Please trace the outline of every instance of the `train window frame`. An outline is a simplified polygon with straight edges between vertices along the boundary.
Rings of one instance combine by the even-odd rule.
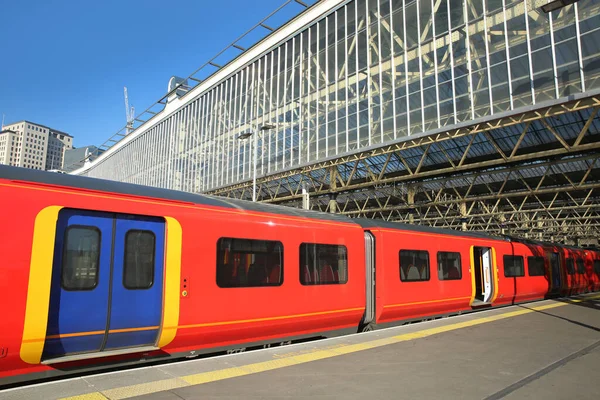
[[[565,259],[565,268],[567,272],[568,275],[575,275],[575,268],[574,259],[571,257]]]
[[[586,274],[585,273],[585,266],[584,259],[582,258],[576,258],[575,261],[575,272],[580,275]],[[581,266],[581,270],[580,268]]]
[[[347,246],[340,244],[305,242],[304,242],[299,245],[299,282],[304,286],[342,285],[348,284],[348,251]],[[316,261],[323,261],[316,258],[319,253],[317,247],[324,248],[337,248],[339,257],[339,250],[343,249],[344,259],[337,258],[337,265],[338,281],[331,281],[321,282],[321,274],[319,271],[319,281],[313,281],[307,282],[304,278],[304,271],[302,266],[307,264],[307,260],[303,260],[303,255],[306,254],[306,249],[302,248],[306,246],[314,246],[315,256]],[[340,261],[342,261],[345,260],[344,280],[340,280]],[[329,264],[332,268],[332,273],[334,275],[333,266]],[[313,270],[315,268],[313,264]],[[309,265],[309,271],[311,269]]]
[[[531,276],[545,276],[546,274],[545,261],[545,257],[541,256],[529,256],[527,257],[528,275]],[[538,273],[532,274],[531,263],[532,265],[532,259],[535,260],[541,260],[542,266],[542,273],[540,274]]]
[[[439,251],[437,252],[438,272],[438,280],[443,281],[461,280],[462,278],[462,261],[460,252]],[[440,262],[441,264],[440,256],[443,254],[448,254],[458,255],[458,263],[459,265],[457,269],[458,269],[459,275],[456,279],[456,277],[450,278],[444,278],[442,273],[440,276],[440,272],[444,272],[440,268]]]
[[[427,282],[431,280],[430,263],[431,265],[430,258],[428,250],[408,249],[401,249],[398,254],[399,256],[399,276],[401,282]],[[421,277],[421,271],[419,271],[419,279],[408,279],[406,275],[403,280],[402,266],[402,262],[403,252],[425,253],[426,257],[427,265],[427,275],[426,279]]]
[[[524,257],[520,255],[511,255],[505,254],[503,257],[503,261],[504,277],[510,278],[523,277],[525,276],[525,272]],[[521,274],[507,274],[507,271],[508,272],[506,267],[507,263],[507,258],[512,258],[513,260],[512,264],[514,269],[514,261],[516,260],[520,260],[521,268]]]
[[[600,260],[593,260],[593,269],[596,274],[600,277]]]
[[[156,236],[154,232],[149,230],[135,229],[130,229],[125,233],[124,244],[123,267],[122,286],[128,290],[147,290],[153,287],[155,279],[156,263]],[[152,235],[153,243],[151,275],[151,281],[149,286],[128,286],[126,282],[127,262],[128,249],[127,242],[128,237],[132,233],[141,233],[148,233]]]
[[[285,250],[283,242],[278,240],[273,240],[242,237],[229,237],[220,237],[216,242],[216,283],[219,288],[226,289],[261,288],[270,288],[283,286],[284,281],[284,270]],[[279,277],[279,282],[275,283],[271,282],[256,284],[249,284],[249,268],[255,264],[250,264],[245,272],[244,282],[236,284],[223,282],[222,279],[227,277],[221,274],[228,272],[223,270],[222,266],[229,266],[229,259],[227,265],[219,261],[224,258],[225,252],[221,248],[224,241],[230,241],[230,247],[234,250],[230,250],[232,259],[236,257],[234,252],[235,248],[235,244],[239,244],[238,249],[247,250],[242,248],[245,241],[249,246],[250,250],[257,249],[263,247],[268,249],[269,243],[275,248],[279,247],[280,251],[279,256],[279,266],[280,270]],[[265,252],[261,253],[257,252],[253,253],[245,251],[245,255],[268,254],[275,254],[274,252],[268,253]],[[237,274],[242,264],[239,264],[235,272],[237,279]],[[265,276],[268,279],[269,272],[265,270]],[[235,268],[235,260],[233,266]]]
[[[62,245],[62,255],[60,276],[61,286],[63,290],[72,292],[83,291],[93,291],[98,286],[99,278],[100,259],[102,243],[102,232],[97,226],[90,225],[73,224],[75,225],[69,225],[65,230]],[[92,231],[97,233],[97,249],[98,249],[95,262],[96,263],[94,284],[92,286],[78,287],[70,287],[65,284],[65,265],[68,259],[67,255],[69,232],[74,229],[78,229]]]

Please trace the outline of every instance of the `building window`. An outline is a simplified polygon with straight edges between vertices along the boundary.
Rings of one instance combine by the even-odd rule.
[[[88,226],[73,225],[68,227],[65,233],[61,277],[62,287],[66,290],[91,290],[95,288],[98,282],[98,271],[99,265],[101,233],[97,228]]]
[[[413,250],[401,250],[399,254],[400,268],[400,279],[407,282],[414,281],[428,281],[430,278],[430,274],[429,255],[427,251]]]
[[[222,288],[245,287],[280,286],[283,282],[283,244],[279,241],[274,241],[232,238],[220,238],[217,243],[217,285]]]
[[[529,256],[527,260],[528,260],[528,270],[529,276],[544,276],[545,274],[545,262],[544,257]]]
[[[519,277],[524,276],[524,261],[522,256],[518,256],[504,255],[503,260],[504,258],[504,273],[505,277]]]
[[[348,279],[347,264],[347,250],[345,246],[340,245],[301,243],[300,248],[300,281],[302,285],[346,284]]]
[[[460,280],[462,276],[461,260],[460,253],[454,252],[437,252],[438,266],[438,280]]]

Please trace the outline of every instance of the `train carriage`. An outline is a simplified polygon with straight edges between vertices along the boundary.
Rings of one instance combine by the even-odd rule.
[[[586,252],[586,273],[588,280],[589,284],[588,288],[590,292],[600,291],[600,249],[596,248],[592,249],[588,249]]]
[[[591,249],[578,249],[477,233],[461,232],[335,215],[19,168],[0,166],[1,229],[0,302],[6,306],[0,319],[0,385],[116,367],[287,342],[370,330],[381,326],[544,298],[550,295],[578,293],[600,289],[600,253]],[[574,259],[574,274],[570,273],[569,259]]]
[[[365,288],[363,230],[346,218],[278,207],[199,196],[63,175],[40,174],[24,169],[1,169],[0,196],[4,199],[2,252],[4,258],[0,274],[2,304],[12,304],[0,322],[0,346],[8,348],[7,355],[0,360],[0,377],[25,373],[38,377],[53,375],[72,366],[174,355],[190,356],[206,351],[345,332],[355,332],[364,314]]]

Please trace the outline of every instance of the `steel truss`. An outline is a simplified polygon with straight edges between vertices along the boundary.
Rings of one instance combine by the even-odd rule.
[[[300,208],[303,185],[310,191],[312,209],[339,213],[354,217],[376,218],[464,230],[481,230],[546,240],[567,240],[574,237],[597,236],[600,232],[600,96],[593,96],[512,115],[506,115],[445,131],[441,130],[414,138],[262,177],[257,180],[258,200]],[[247,199],[252,191],[251,181],[211,191],[216,195]]]

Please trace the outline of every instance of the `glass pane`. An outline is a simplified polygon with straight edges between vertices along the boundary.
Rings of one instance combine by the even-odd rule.
[[[429,280],[429,255],[427,251],[405,250],[400,250],[400,275],[401,281],[425,281]]]
[[[510,256],[504,255],[504,271],[505,277],[515,277],[524,276],[524,261],[522,256]]]
[[[542,257],[528,257],[528,266],[529,276],[544,276],[545,274],[544,258]]]
[[[566,265],[567,271],[569,275],[573,275],[575,272],[574,267],[574,263],[572,258],[567,258],[566,261]]]
[[[93,227],[73,226],[67,228],[63,255],[62,278],[62,287],[66,290],[90,290],[96,287],[98,280],[98,271],[100,252],[100,242],[101,234],[99,230]]]
[[[280,286],[283,282],[283,246],[281,242],[277,241],[225,238],[220,238],[217,243],[217,285],[222,288],[243,287]]]
[[[155,241],[155,236],[153,232],[147,231],[131,230],[127,232],[125,240],[125,254],[123,283],[125,288],[130,289],[146,289],[152,287],[154,275]]]
[[[336,245],[310,244],[304,243],[300,245],[300,282],[304,285],[335,284],[345,284],[347,281],[347,250],[345,246]]]
[[[585,272],[585,267],[583,259],[577,259],[576,261],[577,269],[577,273],[580,274],[584,274]]]
[[[460,280],[462,277],[461,262],[460,253],[448,252],[438,252],[438,280]]]

